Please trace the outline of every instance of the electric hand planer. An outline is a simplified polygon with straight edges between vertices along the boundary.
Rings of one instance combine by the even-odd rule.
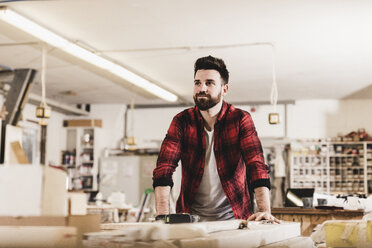
[[[183,223],[191,223],[198,222],[200,218],[196,215],[192,215],[187,213],[179,213],[177,214],[159,215],[156,216],[155,220],[158,221],[163,221],[163,222],[168,224]]]

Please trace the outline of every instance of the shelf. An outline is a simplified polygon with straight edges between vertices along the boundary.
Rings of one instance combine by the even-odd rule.
[[[341,166],[343,169],[364,169],[364,166],[353,166],[345,165],[339,164],[341,165],[330,165],[329,168],[332,169],[340,169]]]
[[[335,145],[335,144],[342,145],[363,145],[364,142],[370,144],[371,144],[371,142],[361,141],[330,141],[332,142],[327,142],[328,144]]]
[[[100,138],[102,138],[102,134],[100,129],[95,127],[71,127],[67,129],[66,146],[67,150],[72,151],[76,154],[74,163],[76,163],[75,169],[75,173],[78,174],[81,179],[81,186],[75,184],[72,180],[71,172],[68,176],[69,176],[68,187],[71,190],[90,190],[94,191],[98,190],[98,156],[101,149],[99,142]]]
[[[301,154],[299,155],[300,154],[296,154],[292,156],[297,157],[315,157],[320,158],[318,157],[322,157],[325,156],[320,154],[316,155],[312,155],[314,154],[308,155]]]
[[[333,157],[357,157],[362,156],[363,158],[363,155],[357,154],[336,154],[334,155],[330,155],[328,156],[332,158]]]
[[[314,187],[317,192],[329,193],[339,191],[344,193],[363,192],[367,183],[367,178],[370,178],[372,174],[372,142],[322,142],[317,145],[327,145],[327,152],[317,155],[291,154],[291,185],[301,188],[308,187]],[[307,149],[311,150],[311,146],[305,146],[300,151]],[[368,186],[369,191],[371,186]]]

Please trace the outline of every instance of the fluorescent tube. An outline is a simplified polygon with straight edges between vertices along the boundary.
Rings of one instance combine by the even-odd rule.
[[[109,60],[95,54],[79,46],[44,28],[30,20],[25,18],[13,11],[5,7],[0,7],[0,19],[45,42],[50,45],[58,48],[64,51],[89,63],[108,71],[113,74],[147,91],[152,94],[157,96],[167,101],[174,102],[179,98],[174,94],[156,85],[123,67]]]

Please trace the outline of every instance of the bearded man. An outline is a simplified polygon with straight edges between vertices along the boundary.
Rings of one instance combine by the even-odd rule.
[[[170,190],[173,185],[172,175],[181,159],[182,173],[181,189],[176,208],[177,213],[188,213],[198,215],[201,221],[216,221],[236,219],[259,220],[264,219],[279,222],[271,213],[270,202],[270,183],[268,166],[264,163],[263,150],[250,114],[225,102],[224,98],[228,91],[229,73],[223,60],[210,56],[197,59],[194,66],[194,86],[193,95],[195,106],[181,112],[174,117],[162,144],[156,167],[153,172],[153,185],[155,192],[157,215],[164,215],[169,214],[169,202]],[[250,197],[249,186],[254,190],[258,211],[253,214]]]

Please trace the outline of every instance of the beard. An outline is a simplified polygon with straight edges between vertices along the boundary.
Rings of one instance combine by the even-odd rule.
[[[216,98],[212,98],[210,95],[203,92],[202,92],[195,94],[193,97],[195,104],[200,110],[204,111],[209,109],[213,107],[220,102],[222,93],[221,91]],[[204,96],[207,98],[197,98],[200,96]]]

